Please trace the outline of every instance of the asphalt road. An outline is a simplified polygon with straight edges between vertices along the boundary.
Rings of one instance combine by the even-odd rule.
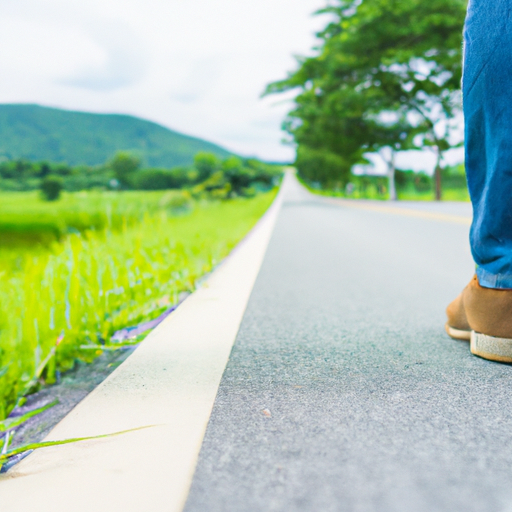
[[[290,179],[282,209],[217,396],[185,512],[374,512],[512,512],[512,368],[471,356],[467,343],[450,340],[444,333],[444,308],[469,280],[474,270],[468,246],[468,226],[446,220],[396,214],[332,204],[307,192]],[[430,205],[419,208],[459,215],[470,215],[468,205]]]

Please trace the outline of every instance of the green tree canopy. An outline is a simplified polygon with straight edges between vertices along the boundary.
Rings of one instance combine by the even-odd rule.
[[[194,166],[197,171],[199,176],[199,180],[204,180],[211,176],[215,171],[219,169],[220,165],[220,161],[216,155],[212,153],[206,152],[200,152],[195,155],[194,160]]]
[[[460,107],[460,89],[462,50],[462,31],[466,4],[464,0],[334,0],[334,4],[319,12],[331,15],[331,20],[323,31],[318,34],[320,42],[316,56],[299,59],[299,67],[284,80],[269,84],[266,94],[296,90],[295,107],[289,114],[284,123],[285,130],[292,135],[297,144],[318,151],[324,150],[340,157],[350,165],[361,162],[365,153],[388,147],[394,152],[406,149],[431,147],[437,153],[437,171],[439,175],[444,151],[452,146],[452,123],[455,113]]]
[[[302,145],[298,149],[296,163],[297,168],[301,176],[313,184],[318,184],[326,186],[330,188],[341,189],[346,185],[350,178],[350,165],[340,156],[326,150],[313,149]]]
[[[110,161],[109,165],[120,185],[126,187],[130,185],[130,181],[134,173],[139,169],[141,164],[140,159],[128,152],[121,151],[116,153],[112,160]]]
[[[58,176],[48,175],[41,182],[40,187],[41,193],[44,199],[48,201],[54,201],[58,200],[61,194],[63,187],[62,179]]]

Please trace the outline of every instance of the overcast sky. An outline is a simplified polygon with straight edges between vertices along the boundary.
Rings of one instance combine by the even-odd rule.
[[[283,78],[295,67],[294,54],[309,54],[315,43],[314,33],[325,24],[321,17],[313,17],[312,13],[325,5],[326,1],[317,0],[0,0],[0,103],[37,103],[42,105],[95,112],[127,113],[158,122],[170,128],[215,142],[235,152],[271,160],[287,160],[293,157],[293,149],[282,144],[281,122],[290,106],[281,97],[259,98],[267,83]]]

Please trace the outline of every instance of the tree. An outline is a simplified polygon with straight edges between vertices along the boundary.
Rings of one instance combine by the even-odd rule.
[[[231,195],[243,195],[244,189],[248,188],[257,174],[250,168],[245,166],[241,159],[232,155],[223,161],[221,167],[224,177],[230,185]]]
[[[39,168],[39,175],[41,178],[45,178],[47,176],[51,173],[51,167],[49,163],[47,162],[41,162]]]
[[[303,145],[298,147],[296,166],[300,176],[313,184],[319,184],[325,187],[343,189],[349,180],[350,172],[350,166],[339,156],[333,153],[323,150],[313,149]]]
[[[172,169],[164,169],[152,168],[142,170],[131,177],[130,183],[133,188],[143,190],[154,190],[179,189],[191,185],[197,181],[197,171],[184,167],[177,167]]]
[[[199,175],[197,180],[201,181],[205,180],[209,177],[216,171],[220,168],[220,162],[216,155],[212,153],[204,152],[200,152],[195,155],[194,160],[194,166]]]
[[[288,80],[271,84],[267,89],[266,94],[286,91],[298,87],[302,89],[295,99],[296,107],[288,115],[283,124],[283,128],[292,135],[298,145],[297,158],[297,167],[302,152],[302,157],[320,159],[319,153],[325,152],[328,160],[330,155],[336,155],[339,159],[337,166],[330,166],[330,170],[339,169],[339,174],[324,175],[321,181],[325,187],[329,183],[345,182],[352,166],[358,163],[367,163],[364,154],[368,147],[368,131],[364,117],[365,107],[365,98],[348,83],[340,83],[328,93],[324,93],[319,84],[328,76],[321,69],[324,63],[309,60]],[[320,77],[316,82],[309,78],[316,74]]]
[[[335,4],[319,12],[330,14],[332,20],[319,35],[320,43],[317,56],[299,59],[299,68],[286,79],[269,85],[266,94],[296,90],[295,107],[285,120],[284,127],[293,137],[297,144],[334,153],[351,163],[357,163],[365,152],[385,147],[391,148],[391,156],[398,150],[430,147],[437,155],[436,176],[440,176],[444,152],[453,146],[452,136],[454,116],[460,108],[461,42],[466,0],[335,0]],[[389,135],[405,134],[403,139],[397,138],[390,144]],[[438,179],[437,198],[441,196],[440,179]]]
[[[120,185],[126,188],[130,186],[133,174],[140,168],[140,159],[128,152],[117,152],[113,159],[108,163]]]
[[[267,190],[278,183],[283,171],[281,166],[261,162],[253,158],[245,159],[244,166],[250,169],[253,175],[253,179],[251,185],[256,185],[261,189]]]
[[[410,125],[403,113],[399,113],[395,112],[393,116],[389,117],[390,112],[387,112],[388,119],[381,119],[382,116],[375,116],[373,122],[368,122],[372,116],[367,114],[367,120],[368,140],[370,141],[367,145],[369,151],[378,153],[387,166],[386,173],[388,179],[389,195],[389,199],[393,201],[397,199],[397,194],[395,180],[396,169],[395,164],[395,158],[397,152],[415,148],[414,141],[414,137],[421,132],[421,128],[416,128]]]
[[[42,179],[40,187],[41,192],[45,200],[50,201],[56,201],[60,197],[63,187],[62,179],[58,176],[49,175]]]

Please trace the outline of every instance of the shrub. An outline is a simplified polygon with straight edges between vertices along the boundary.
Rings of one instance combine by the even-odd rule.
[[[245,167],[240,159],[236,157],[230,157],[223,162],[222,169],[225,179],[230,184],[232,193],[234,195],[243,195],[243,189],[248,188],[256,176],[256,174],[252,169]]]
[[[143,190],[156,190],[177,189],[186,187],[194,183],[197,179],[197,171],[184,167],[179,167],[171,169],[147,169],[138,172],[132,176],[131,184],[134,189]]]
[[[257,190],[253,187],[246,187],[248,188],[243,188],[240,195],[244,197],[251,198],[255,197],[257,194]]]
[[[201,181],[206,179],[210,177],[214,172],[218,170],[220,166],[220,162],[216,155],[206,152],[198,152],[194,158],[194,166],[198,173],[198,179]]]
[[[420,172],[415,176],[414,183],[415,188],[417,192],[426,192],[431,190],[432,188],[432,178],[424,173]]]
[[[250,169],[251,169],[254,175],[251,186],[255,186],[257,190],[264,191],[269,189],[277,185],[283,172],[283,167],[276,165],[272,165],[261,162],[255,159],[247,159],[245,162],[245,166]]]
[[[56,176],[49,175],[41,181],[40,189],[43,196],[45,200],[49,201],[53,201],[58,200],[60,196],[63,188],[63,184],[60,177]]]
[[[199,173],[196,169],[188,167],[176,167],[169,170],[172,182],[172,188],[184,188],[192,185],[200,181],[200,177]]]
[[[214,173],[205,181],[195,186],[192,190],[193,195],[199,198],[204,196],[214,199],[228,199],[232,193],[231,185],[223,172],[219,170]]]
[[[119,151],[109,163],[109,167],[114,173],[115,177],[123,187],[129,187],[131,183],[131,180],[134,174],[140,167],[141,162],[140,159],[128,152]]]
[[[187,191],[168,191],[162,198],[159,203],[160,207],[166,209],[172,213],[180,213],[185,212],[191,209],[192,205],[192,199],[191,194]]]
[[[163,190],[172,188],[172,181],[169,170],[163,169],[146,169],[135,174],[132,178],[131,183],[133,188],[140,190]]]

